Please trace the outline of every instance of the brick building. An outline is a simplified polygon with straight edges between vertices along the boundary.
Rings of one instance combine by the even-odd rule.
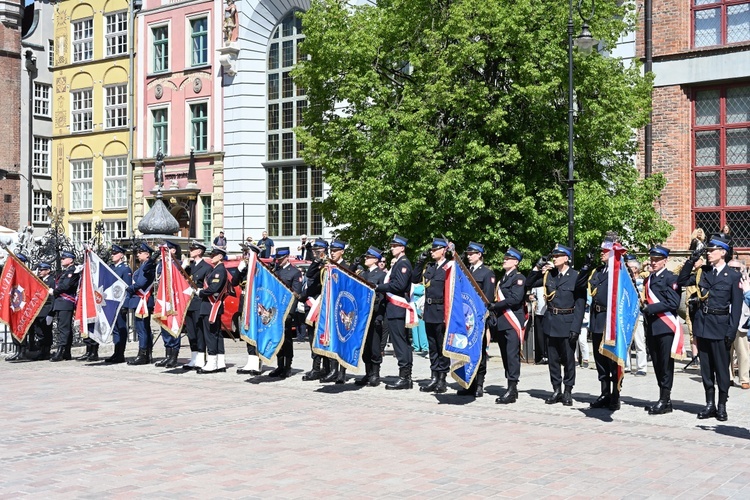
[[[2,140],[0,148],[0,169],[7,172],[0,181],[0,225],[15,229],[21,226],[20,213],[20,193],[22,184],[20,158],[20,151],[21,55],[21,36],[22,8],[20,0],[0,2],[0,89],[0,109],[4,110],[3,118],[0,122],[0,136]]]
[[[648,67],[651,62],[655,78],[653,94],[652,153],[647,152],[648,133],[644,133],[639,166],[643,172],[664,173],[668,182],[657,207],[675,229],[665,245],[684,251],[689,244],[690,234],[695,227],[703,228],[707,234],[719,232],[725,224],[729,226],[735,245],[743,253],[750,251],[750,0],[663,0],[656,2],[646,2],[641,10],[637,38],[637,51]],[[652,43],[647,43],[650,30]]]

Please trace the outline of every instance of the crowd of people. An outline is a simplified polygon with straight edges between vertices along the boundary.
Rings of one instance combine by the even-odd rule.
[[[445,332],[445,285],[448,260],[465,257],[470,274],[488,302],[487,329],[478,370],[471,386],[458,390],[458,396],[483,397],[487,363],[487,343],[497,341],[502,358],[507,389],[495,400],[499,405],[516,403],[521,376],[522,339],[526,330],[534,329],[535,362],[548,365],[552,393],[544,403],[572,406],[577,364],[590,361],[586,331],[590,335],[601,392],[590,407],[617,411],[621,406],[618,364],[600,349],[606,328],[605,317],[610,306],[607,262],[616,234],[605,236],[600,255],[589,254],[580,271],[571,267],[572,249],[559,243],[525,275],[518,270],[524,254],[511,246],[504,253],[502,267],[497,273],[484,264],[485,246],[471,241],[459,258],[452,243],[439,236],[413,263],[407,258],[408,239],[395,234],[390,242],[390,269],[386,269],[387,253],[373,246],[351,263],[344,260],[345,241],[302,238],[295,255],[311,262],[304,273],[291,264],[292,252],[289,247],[276,247],[265,232],[258,245],[248,244],[246,248],[273,259],[273,272],[295,295],[296,305],[286,319],[284,339],[269,377],[284,378],[292,375],[294,331],[301,330],[311,300],[321,295],[321,269],[328,264],[343,267],[370,283],[377,294],[374,312],[361,352],[366,374],[355,381],[356,385],[379,387],[386,334],[398,363],[398,378],[384,386],[388,390],[412,389],[413,352],[427,351],[432,376],[418,390],[429,393],[447,393],[451,361],[443,352]],[[671,251],[659,244],[650,249],[646,267],[630,254],[625,260],[640,296],[640,312],[633,335],[636,357],[632,372],[645,377],[649,353],[659,392],[658,399],[646,408],[650,415],[672,412],[671,394],[675,360],[682,355],[682,325],[678,316],[684,287],[688,296],[687,322],[699,364],[707,403],[696,417],[727,420],[726,404],[732,379],[733,350],[738,356],[741,388],[750,389],[750,364],[747,341],[750,295],[750,284],[739,261],[734,260],[728,233],[710,236],[695,234],[690,257],[676,273],[666,269]],[[188,307],[184,330],[192,353],[188,362],[179,364],[180,340],[162,329],[165,355],[156,366],[197,371],[201,374],[223,372],[227,369],[221,325],[224,298],[231,288],[243,284],[247,275],[246,259],[230,274],[225,267],[225,239],[210,248],[193,241],[183,262],[180,244],[165,242],[176,263],[180,261],[196,292]],[[124,247],[112,245],[112,269],[128,285],[126,306],[121,310],[113,331],[114,352],[104,363],[124,363],[128,334],[128,315],[131,311],[139,343],[137,356],[127,362],[133,366],[153,363],[151,321],[154,304],[154,290],[162,273],[157,251],[142,242],[134,251],[139,266],[133,273],[126,260]],[[47,304],[36,320],[31,342],[36,344],[36,355],[27,357],[30,346],[21,345],[15,359],[27,358],[57,362],[71,359],[72,327],[79,277],[73,252],[62,252],[60,272],[53,278],[48,264],[39,264],[37,272],[51,290]],[[346,370],[335,361],[312,352],[312,365],[301,379],[326,383],[347,383]],[[254,346],[248,344],[248,362],[236,372],[260,377],[263,368]],[[406,329],[407,310],[416,301],[421,325]],[[87,342],[87,351],[79,360],[98,361],[98,343]]]

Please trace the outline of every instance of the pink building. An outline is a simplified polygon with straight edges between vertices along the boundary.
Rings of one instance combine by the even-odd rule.
[[[223,110],[222,71],[216,52],[222,46],[224,6],[220,0],[208,0],[200,2],[167,2],[163,0],[145,0],[137,19],[136,94],[135,98],[137,119],[133,182],[135,227],[155,198],[154,168],[159,151],[165,156],[163,199],[180,224],[180,236],[195,238],[210,243],[214,234],[223,228]],[[193,155],[194,170],[191,165],[191,151]]]

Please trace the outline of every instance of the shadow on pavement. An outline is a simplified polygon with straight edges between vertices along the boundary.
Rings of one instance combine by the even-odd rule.
[[[581,408],[577,408],[584,416],[602,421],[603,422],[613,422],[612,416],[613,412],[607,409],[603,409]]]
[[[503,395],[507,390],[507,388],[499,385],[492,385],[488,386],[485,386],[484,389],[486,395],[491,395],[497,397]]]
[[[442,394],[433,394],[433,397],[437,400],[438,404],[444,404],[460,406],[469,404],[473,402],[477,399],[473,396],[459,396],[454,393],[444,393]]]
[[[539,399],[544,401],[552,395],[552,391],[547,391],[535,389],[532,389],[524,391],[519,391],[519,394],[524,393],[528,394],[531,398]]]
[[[315,391],[321,393],[336,394],[353,391],[357,391],[363,388],[355,385],[352,380],[348,380],[347,383],[341,384],[336,384],[328,383],[324,385],[321,384]]]
[[[713,431],[717,433],[722,435],[744,439],[750,439],[750,430],[740,427],[735,426],[731,426],[719,424],[715,426],[709,425],[697,425],[696,427],[702,430]]]

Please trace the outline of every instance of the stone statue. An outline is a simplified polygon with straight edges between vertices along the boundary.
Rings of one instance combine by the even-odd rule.
[[[236,29],[238,22],[238,15],[234,0],[227,0],[224,15],[223,29],[224,35],[224,41],[225,45],[228,45],[236,40]]]
[[[160,149],[156,155],[156,159],[154,173],[154,181],[158,189],[161,190],[164,184],[164,169],[165,165],[163,159],[164,161],[164,154]]]

